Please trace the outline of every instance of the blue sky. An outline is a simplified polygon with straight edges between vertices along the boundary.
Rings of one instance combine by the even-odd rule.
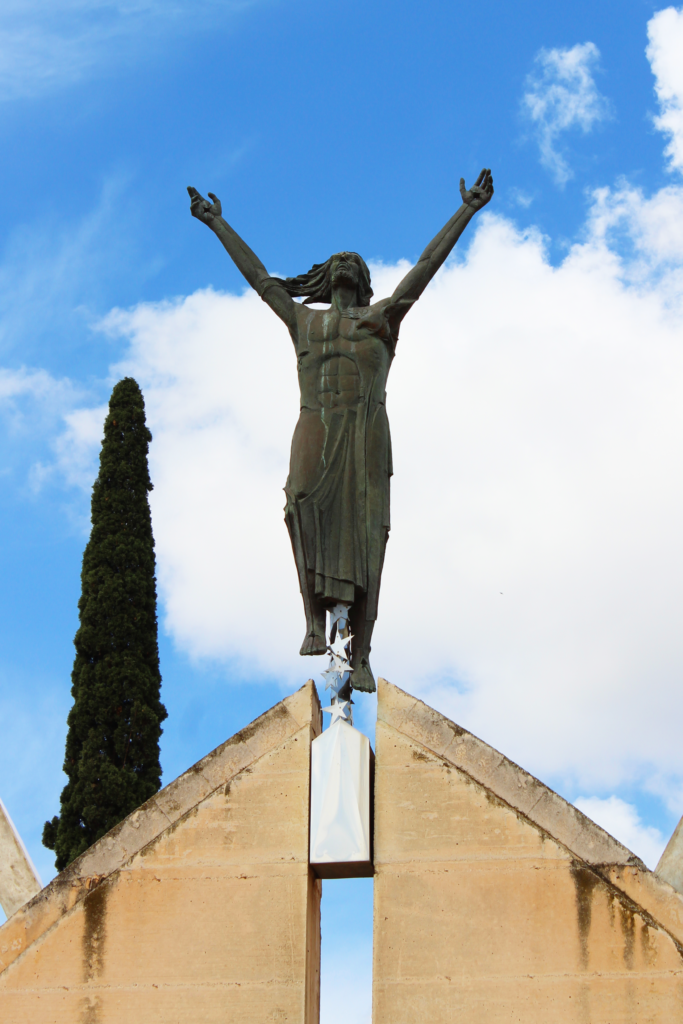
[[[146,392],[152,432],[153,513],[159,560],[162,674],[167,708],[161,759],[166,782],[323,666],[297,658],[303,621],[281,509],[289,438],[296,413],[296,383],[286,335],[254,299],[212,235],[189,216],[186,184],[220,195],[225,215],[274,273],[296,274],[344,247],[363,253],[380,288],[389,288],[459,205],[458,182],[492,166],[496,196],[406,324],[389,391],[395,458],[393,527],[374,655],[374,670],[456,718],[582,806],[651,862],[683,812],[683,764],[678,753],[682,662],[680,595],[683,427],[679,407],[683,313],[683,14],[645,2],[490,3],[481,9],[431,2],[289,2],[21,0],[0,11],[0,239],[0,417],[4,585],[0,618],[0,792],[45,880],[52,876],[51,855],[40,846],[41,823],[57,811],[82,556],[105,402],[116,379],[133,372]],[[357,946],[370,943],[366,883],[360,883]],[[424,399],[434,358],[442,369],[438,408]],[[372,733],[373,700],[364,698],[356,722]],[[328,888],[328,905],[348,902],[338,882]],[[249,582],[273,566],[266,593]],[[254,388],[266,413],[254,418]]]

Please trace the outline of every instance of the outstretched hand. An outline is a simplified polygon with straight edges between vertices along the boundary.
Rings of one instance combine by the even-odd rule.
[[[194,187],[188,186],[187,189],[191,199],[191,215],[210,225],[214,219],[222,216],[222,209],[220,200],[212,193],[208,193],[209,198],[214,202],[211,203],[202,197],[201,195]]]
[[[493,185],[493,181],[490,169],[482,169],[475,183],[470,190],[466,190],[464,178],[460,178],[460,192],[462,197],[463,203],[469,206],[475,210],[479,210],[489,202],[494,192]]]

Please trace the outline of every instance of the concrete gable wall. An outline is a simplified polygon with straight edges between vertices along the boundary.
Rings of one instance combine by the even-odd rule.
[[[375,868],[373,1024],[636,1024],[665,1024],[683,1019],[683,897],[583,814],[489,746],[390,683],[380,679],[375,772]],[[316,690],[310,682],[190,769],[91,848],[0,929],[0,1021],[11,1024],[316,1024],[319,1015],[320,887],[308,867],[310,746],[321,725]]]
[[[259,1024],[266,1020],[310,1024],[318,1020],[320,886],[308,868],[310,743],[320,728],[320,710],[311,682],[170,785],[76,862],[39,896],[0,929],[0,955],[7,965],[0,975],[0,1017],[4,1024],[121,1024],[188,1024],[220,1022]]]
[[[681,897],[585,816],[497,752],[383,679],[380,683],[375,768],[375,872],[373,1024],[495,1024],[523,1020],[529,1024],[647,1024],[683,1020],[683,930],[680,926]],[[645,898],[635,903],[632,892]]]

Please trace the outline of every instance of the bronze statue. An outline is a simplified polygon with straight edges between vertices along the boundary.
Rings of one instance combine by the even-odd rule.
[[[373,692],[375,683],[369,663],[370,643],[376,617],[384,554],[390,526],[391,441],[385,405],[387,376],[393,359],[401,321],[449,255],[470,219],[494,194],[490,170],[483,169],[471,191],[460,181],[463,205],[436,236],[390,297],[373,303],[369,270],[358,253],[339,252],[301,276],[284,280],[270,276],[259,259],[223,218],[220,201],[210,192],[211,203],[190,186],[191,214],[213,229],[245,279],[289,328],[296,354],[301,397],[300,416],[292,439],[290,469],[286,487],[285,518],[291,539],[306,616],[306,633],[300,654],[313,655],[326,653],[326,608],[347,609],[351,633],[352,689]],[[326,310],[308,308],[311,303],[330,304]]]

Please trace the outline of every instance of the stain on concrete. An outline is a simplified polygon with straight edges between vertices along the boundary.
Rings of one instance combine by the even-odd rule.
[[[624,949],[623,953],[624,963],[628,970],[632,970],[634,966],[635,928],[635,916],[633,910],[629,907],[621,903],[619,908],[621,927],[624,939]]]
[[[656,930],[651,927],[647,922],[641,920],[640,938],[641,952],[644,960],[648,967],[652,967],[656,966],[657,957]]]
[[[284,703],[280,703],[258,718],[253,722],[238,733],[227,742],[231,744],[236,741],[241,742],[246,742],[262,729],[266,719],[274,719],[290,717],[288,709]]]
[[[577,996],[577,1001],[581,1024],[592,1024],[590,1006],[590,987],[586,982],[582,982],[579,986]]]
[[[587,969],[589,956],[588,941],[592,918],[592,908],[595,889],[602,885],[601,881],[597,875],[583,864],[573,859],[570,868],[575,888],[575,893],[580,950],[580,963],[583,970]]]
[[[453,722],[445,718],[444,720],[447,726],[453,734],[454,738],[459,738],[462,736],[470,736],[471,734],[467,730]]]
[[[82,937],[83,979],[86,984],[93,982],[101,975],[104,963],[104,948],[106,933],[106,912],[108,892],[108,884],[104,881],[87,894],[83,902],[83,933]],[[91,993],[86,993],[81,1008],[79,1024],[100,1024],[102,1004],[100,998]]]
[[[615,919],[616,909],[619,903],[615,893],[611,893],[607,903],[610,926],[611,930],[614,930],[615,926]]]
[[[83,969],[83,978],[86,983],[90,982],[97,978],[101,973],[103,965],[104,945],[106,934],[106,912],[108,889],[107,883],[102,883],[86,895],[84,902],[84,923],[82,941]]]
[[[100,1024],[101,1018],[102,1002],[99,997],[89,995],[84,998],[82,1005],[79,1024]]]

